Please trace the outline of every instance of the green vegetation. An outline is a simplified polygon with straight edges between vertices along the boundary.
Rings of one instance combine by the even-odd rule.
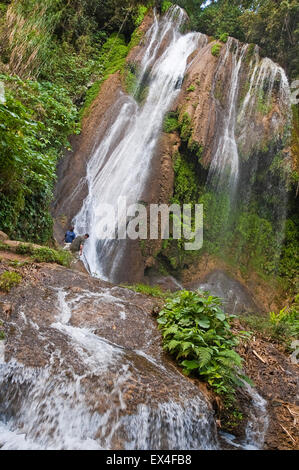
[[[27,265],[30,264],[28,261],[24,261],[12,260],[7,262],[8,266],[15,267],[15,268],[19,268]]]
[[[5,338],[5,333],[3,329],[3,324],[1,320],[0,322],[0,340],[4,340]]]
[[[187,88],[187,92],[191,92],[195,91],[195,87],[193,84],[191,85]]]
[[[198,184],[195,169],[194,163],[185,160],[178,152],[175,157],[174,169],[175,173],[175,189],[174,193],[173,202],[180,203],[194,203],[196,200],[198,192]]]
[[[24,255],[30,255],[33,261],[42,263],[43,262],[56,263],[68,267],[72,259],[72,256],[70,252],[63,250],[56,250],[46,247],[41,247],[37,248],[30,244],[20,244],[16,249],[16,253]]]
[[[0,103],[0,226],[11,238],[48,244],[52,237],[52,219],[49,211],[56,175],[56,165],[65,148],[70,148],[68,137],[80,131],[80,119],[86,115],[104,80],[118,70],[124,71],[125,59],[130,49],[140,41],[141,35],[137,28],[141,23],[151,2],[134,0],[108,0],[103,3],[96,0],[79,0],[70,5],[58,0],[54,2],[50,0],[43,1],[15,0],[11,2],[0,0],[0,81],[4,82],[6,103]]]
[[[188,141],[188,140],[191,136],[192,131],[192,127],[191,123],[192,121],[190,115],[186,112],[185,112],[182,117],[179,121],[180,127],[180,136],[183,141]]]
[[[161,6],[161,11],[162,13],[166,13],[172,5],[172,2],[167,0],[163,0]]]
[[[21,282],[22,278],[22,276],[18,273],[14,271],[4,271],[0,276],[0,290],[7,292],[9,292],[12,288],[16,286]]]
[[[218,57],[220,53],[222,45],[221,47],[221,45],[217,43],[218,44],[214,44],[211,48],[211,54],[216,57]]]
[[[290,78],[295,80],[299,73],[298,51],[299,35],[298,25],[299,21],[299,15],[298,0],[279,1],[275,0],[215,0],[206,5],[206,0],[171,0],[186,9],[191,19],[191,29],[196,30],[214,37],[225,43],[227,35],[234,37],[243,42],[258,44],[262,50],[262,54],[272,58],[285,68]]]
[[[102,67],[101,74],[101,78],[95,82],[87,92],[85,100],[84,105],[81,111],[81,115],[86,115],[91,104],[99,93],[102,83],[112,74],[119,70],[123,70],[125,64],[125,60],[127,55],[129,51],[129,47],[126,44],[125,37],[114,32],[109,38],[102,47],[101,52],[101,61]]]
[[[290,305],[282,309],[277,313],[271,312],[266,316],[250,316],[242,317],[241,322],[248,328],[263,335],[263,337],[267,337],[274,341],[284,345],[288,352],[292,351],[291,345],[293,340],[299,340],[299,294],[297,294]]]
[[[164,298],[169,295],[169,291],[168,293],[164,291],[158,286],[152,286],[144,284],[139,283],[137,284],[131,285],[123,284],[122,287],[124,287],[134,291],[145,295],[149,295],[153,297]]]
[[[227,33],[224,33],[220,34],[218,38],[221,42],[226,43],[228,39],[229,34]]]
[[[178,116],[176,112],[170,112],[168,113],[167,113],[164,119],[163,126],[163,131],[167,133],[170,133],[178,130],[179,128]]]
[[[70,4],[59,0],[55,1],[49,0],[38,0],[34,2],[27,0],[13,0],[8,8],[6,23],[10,34],[4,37],[3,52],[12,72],[23,76],[28,75],[44,79],[48,72],[53,69],[57,72],[56,68],[58,56],[66,55],[68,59],[75,54],[79,55],[81,60],[84,56],[93,60],[96,55],[96,51],[107,37],[114,32],[122,32],[128,40],[133,31],[141,22],[145,14],[147,7],[151,2],[134,0],[108,0],[104,2],[96,0],[79,0]],[[79,60],[77,69],[81,73],[82,64]],[[23,60],[18,60],[21,55]]]
[[[233,399],[237,387],[243,387],[244,381],[251,382],[241,371],[242,359],[233,349],[239,344],[239,338],[231,331],[230,320],[233,316],[226,315],[221,308],[221,300],[206,293],[202,294],[197,292],[181,291],[167,300],[164,307],[159,314],[157,321],[162,332],[164,349],[172,355],[183,368],[183,372],[187,375],[192,374],[206,381],[214,389],[216,393],[221,394],[228,398]],[[240,337],[248,338],[248,334],[243,331]]]
[[[7,234],[15,239],[21,238],[44,243],[52,237],[52,220],[48,211],[55,179],[55,173],[56,163],[61,154],[62,148],[69,146],[67,136],[78,131],[78,127],[76,123],[76,110],[64,89],[47,82],[40,83],[36,81],[22,80],[16,76],[0,75],[0,79],[7,85],[6,94],[6,104],[0,104],[0,150],[1,154],[0,165],[0,226]]]
[[[134,17],[134,22],[136,27],[140,26],[145,16],[148,11],[148,7],[144,5],[139,5],[137,7],[137,11],[135,19]]]

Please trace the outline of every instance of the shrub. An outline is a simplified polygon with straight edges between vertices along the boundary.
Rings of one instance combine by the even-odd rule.
[[[0,223],[2,230],[18,239],[24,239],[44,243],[50,239],[52,234],[52,221],[49,210],[53,186],[56,176],[56,164],[64,146],[70,147],[66,136],[78,131],[75,121],[77,115],[76,111],[64,89],[47,82],[40,83],[30,80],[23,81],[17,76],[0,75],[0,79],[5,83],[6,97],[6,104],[0,104],[0,170]]]
[[[226,43],[229,35],[228,33],[223,33],[219,35],[219,40],[224,43]]]
[[[187,90],[187,92],[191,92],[195,91],[195,86],[194,85],[190,85]]]
[[[180,122],[180,135],[183,141],[188,141],[188,140],[191,136],[192,130],[191,119],[190,115],[186,112],[185,112],[182,117],[181,121]]]
[[[175,131],[179,129],[179,125],[177,117],[177,113],[173,112],[168,112],[170,113],[167,113],[164,119],[163,126],[163,131],[167,133],[175,132]]]
[[[7,292],[9,292],[12,288],[20,283],[22,279],[22,276],[18,273],[14,271],[4,271],[0,276],[0,290]]]
[[[34,253],[34,248],[32,244],[19,244],[16,248],[16,250],[15,250],[17,254],[26,255],[26,254],[31,255]]]
[[[277,313],[273,312],[270,312],[269,317],[270,322],[273,328],[273,332],[274,336],[279,337],[285,337],[289,339],[295,338],[299,339],[299,293],[295,298],[294,304],[290,307],[285,307]]]
[[[168,298],[164,307],[158,317],[159,328],[162,330],[164,349],[176,358],[179,364],[183,367],[183,371],[186,375],[193,374],[203,379],[219,394],[223,394],[230,398],[234,396],[236,388],[244,385],[244,381],[251,382],[248,378],[241,373],[242,359],[234,350],[240,339],[232,333],[229,321],[234,316],[225,314],[220,307],[222,300],[207,293],[202,294],[198,292],[180,291],[171,298]],[[248,336],[248,333],[243,332],[243,337]]]
[[[40,247],[42,248],[35,249],[33,255],[32,254],[32,259],[37,262],[51,262],[59,264],[68,267],[70,264],[72,257],[72,255],[68,252],[64,250],[54,250],[47,247]]]
[[[211,48],[211,54],[216,57],[218,57],[220,53],[221,47],[222,47],[221,45],[217,43],[218,44],[214,44]]]
[[[135,18],[134,19],[134,23],[137,28],[142,22],[149,8],[143,5],[139,5],[137,8],[137,13]]]
[[[277,313],[271,312],[266,316],[261,316],[251,315],[242,318],[242,323],[247,327],[259,333],[264,337],[267,336],[268,338],[283,344],[287,351],[291,351],[291,344],[293,340],[299,338],[299,294],[297,294],[291,305],[283,308]]]
[[[161,11],[162,13],[166,13],[172,6],[173,5],[171,1],[165,0],[163,0],[161,7]]]
[[[125,285],[121,286],[124,287],[139,293],[152,296],[155,297],[165,297],[169,295],[169,292],[167,293],[161,290],[162,289],[158,286],[151,286],[139,283],[140,284],[130,285]]]
[[[72,256],[68,251],[62,250],[55,250],[48,247],[42,247],[36,248],[30,244],[20,244],[16,249],[16,253],[25,255],[26,254],[31,255],[31,258],[36,262],[51,262],[59,264],[68,267],[70,264]]]

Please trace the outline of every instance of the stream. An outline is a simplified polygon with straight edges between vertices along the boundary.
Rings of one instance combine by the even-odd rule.
[[[119,197],[125,196],[128,204],[141,200],[146,187],[150,183],[151,169],[162,130],[163,120],[182,90],[183,82],[195,56],[199,57],[209,46],[208,37],[200,33],[181,33],[187,19],[186,14],[180,7],[174,6],[162,17],[154,15],[152,24],[143,38],[135,91],[132,96],[121,92],[115,105],[118,110],[117,117],[93,151],[87,163],[86,174],[88,193],[75,219],[75,233],[90,233],[84,249],[84,263],[91,276],[57,267],[42,267],[35,285],[22,286],[15,290],[12,312],[5,324],[7,340],[0,342],[0,449],[151,449],[262,449],[268,428],[267,403],[253,388],[246,388],[252,402],[243,440],[217,430],[214,410],[207,396],[195,380],[185,377],[163,351],[153,314],[154,300],[108,282],[117,282],[120,269],[124,269],[127,245],[112,239],[99,239],[95,227],[103,223],[97,207],[101,204],[112,204],[115,208]],[[272,99],[272,92],[276,88],[279,104],[288,107],[289,87],[283,70],[268,59],[259,59],[256,49],[248,65],[247,90],[238,108],[239,88],[244,69],[248,47],[229,37],[215,75],[215,82],[227,68],[231,73],[224,107],[218,103],[217,113],[222,116],[223,124],[215,139],[206,185],[217,193],[224,186],[232,199],[239,200],[242,189],[249,203],[258,164],[250,168],[249,177],[242,170],[248,163],[246,159],[247,137],[254,141],[262,136],[256,132],[254,111],[262,91],[266,101]],[[222,297],[234,312],[257,308],[244,289],[218,269],[201,282],[194,284],[193,288],[206,289]],[[269,181],[269,195],[275,191],[282,195],[277,210],[283,228],[285,218],[285,191]],[[274,112],[268,126],[273,135],[281,124],[279,112]],[[157,284],[171,285],[173,290],[183,288],[177,280],[170,276]],[[108,229],[113,233],[116,227],[112,224]]]

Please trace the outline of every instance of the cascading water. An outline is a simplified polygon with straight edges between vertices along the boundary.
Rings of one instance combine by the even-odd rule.
[[[56,305],[56,314],[46,326],[41,317],[37,324],[21,310],[16,320],[10,322],[10,328],[14,328],[21,346],[23,335],[33,344],[39,342],[40,354],[48,354],[47,364],[42,367],[23,365],[14,358],[6,361],[0,355],[0,449],[7,449],[212,449],[218,446],[213,412],[196,386],[190,383],[168,364],[161,362],[159,355],[152,357],[148,349],[151,341],[145,337],[150,333],[149,324],[144,332],[146,347],[141,351],[120,346],[98,335],[96,325],[103,325],[103,318],[98,316],[98,304],[102,309],[106,303],[110,309],[118,309],[122,314],[119,318],[120,324],[129,321],[132,315],[139,317],[139,323],[145,321],[140,311],[135,312],[132,303],[120,296],[122,289],[101,289],[96,292],[81,290],[79,294],[72,295],[63,288],[50,288],[51,303]],[[83,325],[75,326],[82,317],[82,306],[90,311],[89,321],[83,319]]]
[[[247,157],[245,153],[252,153],[257,145],[266,137],[265,132],[259,124],[259,114],[267,114],[276,100],[280,105],[281,115],[274,115],[269,124],[269,130],[276,139],[278,133],[282,135],[282,127],[287,127],[290,121],[290,90],[287,78],[283,69],[268,58],[260,59],[259,50],[256,45],[247,71],[247,58],[249,46],[241,44],[233,38],[229,38],[225,47],[225,52],[220,59],[215,76],[212,91],[215,95],[215,83],[220,80],[224,68],[230,69],[229,89],[226,100],[226,105],[222,112],[224,112],[222,128],[219,138],[215,142],[207,182],[208,186],[212,186],[216,191],[223,190],[228,190],[231,194],[235,193],[242,169],[242,158]],[[245,97],[240,101],[241,83],[241,76],[245,72],[248,80],[243,87],[248,87]]]
[[[217,121],[217,133],[214,137],[209,170],[205,188],[204,202],[208,216],[205,235],[206,243],[213,244],[213,250],[227,255],[247,267],[253,257],[254,269],[265,269],[273,274],[277,272],[284,233],[287,203],[288,177],[290,170],[289,156],[284,149],[287,149],[291,114],[290,89],[284,70],[270,59],[260,57],[259,48],[241,44],[230,37],[220,54],[212,87],[212,94],[216,109]],[[247,245],[249,238],[257,240],[252,247]],[[228,82],[228,92],[223,90]],[[267,230],[268,236],[262,238]]]
[[[152,159],[161,131],[164,114],[170,107],[178,93],[186,71],[188,58],[193,51],[207,42],[207,38],[199,33],[180,34],[180,28],[186,19],[186,15],[181,8],[173,6],[163,19],[155,19],[145,38],[145,51],[141,62],[137,87],[141,86],[145,76],[147,76],[148,92],[144,104],[140,105],[133,97],[124,95],[119,98],[119,115],[88,162],[87,169],[88,195],[81,210],[75,219],[75,228],[79,233],[90,232],[90,237],[85,249],[86,265],[91,273],[95,273],[102,278],[117,281],[117,270],[121,264],[125,249],[125,245],[108,238],[113,238],[116,230],[115,222],[111,219],[111,224],[107,227],[106,240],[99,240],[97,229],[103,222],[103,215],[98,212],[100,204],[111,204],[115,209],[119,197],[126,197],[127,205],[137,202],[141,197],[150,174]],[[119,217],[120,221],[124,215],[120,209]]]
[[[79,288],[59,287],[55,285],[45,288],[39,307],[43,313],[33,320],[30,296],[19,306],[18,311],[7,323],[7,330],[14,332],[13,343],[0,341],[0,449],[136,449],[141,450],[178,449],[220,449],[213,410],[198,387],[177,371],[173,365],[164,359],[160,349],[155,342],[157,333],[143,310],[137,307],[139,296],[125,289],[94,286],[94,290]],[[267,427],[266,402],[248,386],[248,392],[253,400],[244,442],[236,443],[234,436],[224,435],[224,439],[233,446],[244,448],[262,448]],[[127,324],[134,324],[137,329],[137,319],[140,332],[137,336],[138,348],[134,344],[137,338],[128,337],[128,346],[123,344],[124,337],[120,337],[119,344],[111,341],[108,333],[112,330],[123,330]],[[4,349],[11,353],[11,347],[15,353],[5,360]],[[38,358],[31,349],[35,344],[39,350]],[[17,360],[20,352],[26,364]],[[112,328],[107,312],[111,312]],[[62,280],[57,280],[57,285],[64,284]],[[85,281],[81,277],[81,287]]]
[[[282,134],[282,127],[289,125],[291,117],[290,106],[290,89],[286,75],[283,69],[271,60],[267,58],[260,59],[258,47],[255,46],[253,57],[249,65],[249,75],[250,79],[247,93],[240,107],[237,118],[236,134],[238,145],[242,153],[248,152],[249,142],[252,150],[260,143],[261,135],[256,126],[258,113],[265,112],[265,115],[271,108],[275,100],[279,105],[281,114],[275,113],[269,123],[270,131],[273,136],[277,137],[277,133]]]
[[[208,184],[215,188],[215,190],[223,189],[228,187],[230,193],[234,194],[238,182],[239,174],[239,158],[237,144],[235,135],[236,113],[236,105],[239,88],[239,76],[242,62],[248,46],[246,45],[241,46],[237,41],[230,37],[226,45],[226,51],[219,65],[219,68],[228,66],[228,62],[232,57],[232,69],[230,81],[230,88],[228,96],[228,109],[227,116],[224,121],[224,127],[217,145],[217,149],[212,159],[208,176]],[[233,45],[236,51],[229,55]],[[215,78],[217,80],[217,72]]]
[[[197,387],[162,357],[160,344],[150,326],[150,313],[147,317],[137,303],[133,305],[134,293],[125,294],[117,287],[83,289],[80,280],[79,293],[71,293],[69,288],[75,283],[74,276],[66,287],[51,286],[39,296],[40,304],[46,302],[44,313],[55,304],[57,313],[46,321],[42,316],[35,322],[23,310],[24,296],[14,317],[7,323],[16,346],[0,342],[0,449],[208,449],[219,448],[213,411]],[[122,93],[114,107],[119,106],[118,116],[91,156],[87,166],[88,195],[75,219],[77,233],[90,232],[90,237],[84,251],[89,271],[103,278],[115,279],[126,249],[111,240],[101,241],[95,228],[103,222],[97,210],[100,204],[116,205],[118,198],[125,195],[128,205],[141,199],[150,175],[152,161],[161,131],[163,118],[179,93],[191,53],[207,44],[207,38],[199,33],[180,34],[180,28],[187,17],[179,7],[172,7],[162,19],[154,17],[153,25],[146,34],[134,94],[129,96]],[[218,191],[227,190],[231,198],[236,197],[241,181],[248,180],[252,186],[244,185],[246,197],[241,200],[249,205],[253,180],[258,170],[259,148],[255,149],[255,159],[248,163],[254,146],[266,134],[260,124],[262,111],[266,112],[273,102],[286,112],[281,114],[274,112],[268,122],[271,133],[282,138],[289,106],[289,87],[283,70],[267,58],[260,60],[257,47],[248,65],[245,60],[249,49],[230,37],[219,60],[218,71],[226,67],[231,73],[225,107],[221,111],[225,116],[212,157],[208,185]],[[236,445],[243,448],[262,448],[267,427],[266,403],[251,389],[253,404],[244,442]],[[41,357],[41,366],[31,365],[29,345],[36,344]],[[124,330],[124,321],[128,331],[138,329],[138,345],[132,346],[132,337],[124,338],[117,332]],[[240,91],[243,73],[247,66],[248,87],[240,104]],[[108,340],[111,330],[122,342]],[[137,101],[142,94],[147,94],[142,104]],[[115,223],[108,227],[111,236],[115,229]],[[10,355],[8,359],[3,356],[5,347]],[[245,171],[250,166],[250,179]]]

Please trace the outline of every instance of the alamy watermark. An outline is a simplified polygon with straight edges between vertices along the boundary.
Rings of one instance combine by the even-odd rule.
[[[94,233],[97,238],[101,240],[106,239],[129,239],[134,240],[139,239],[144,240],[149,239],[153,240],[158,239],[184,239],[184,246],[185,250],[198,250],[202,248],[203,242],[203,204],[185,204],[181,206],[178,204],[173,204],[169,206],[166,204],[150,204],[147,206],[141,203],[135,203],[128,205],[126,197],[119,197],[116,206],[111,204],[99,204],[95,211],[96,224],[94,228]]]

